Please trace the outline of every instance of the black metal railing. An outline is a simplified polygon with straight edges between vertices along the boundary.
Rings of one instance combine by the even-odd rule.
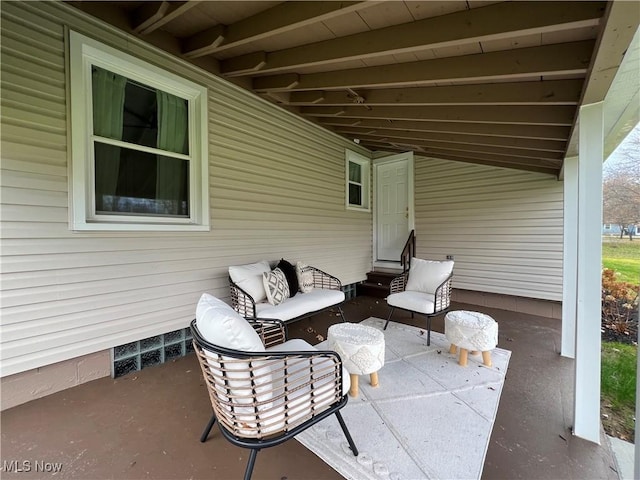
[[[403,268],[403,273],[409,271],[411,262],[411,258],[415,257],[416,247],[415,230],[412,230],[409,235],[401,254],[401,264]]]

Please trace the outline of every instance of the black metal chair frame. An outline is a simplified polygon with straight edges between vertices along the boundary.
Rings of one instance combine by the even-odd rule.
[[[396,308],[402,310],[411,312],[413,319],[414,313],[419,313],[426,316],[427,332],[427,345],[430,346],[431,326],[431,322],[433,317],[447,312],[450,308],[451,288],[453,272],[436,289],[434,295],[434,312],[427,314],[399,307],[392,306],[383,329],[386,329]],[[410,272],[406,272],[393,279],[390,285],[390,294],[397,293],[405,291],[408,278]]]
[[[296,435],[331,415],[335,414],[352,451],[357,457],[358,451],[339,410],[347,404],[347,395],[342,395],[342,362],[337,352],[327,351],[245,352],[219,347],[205,340],[193,320],[191,326],[194,348],[200,364],[212,405],[213,413],[200,438],[201,443],[206,441],[216,421],[224,437],[233,444],[251,450],[244,476],[244,480],[250,480],[254,467],[257,454],[261,449],[275,446],[292,439]],[[222,401],[214,384],[216,375],[208,362],[212,360],[220,365],[223,371],[225,362],[246,362],[249,367],[253,395],[257,396],[254,380],[252,362],[262,363],[276,359],[284,360],[284,381],[285,385],[283,399],[287,403],[287,360],[295,361],[308,358],[311,373],[307,386],[313,389],[313,383],[322,379],[335,378],[333,401],[322,410],[313,413],[311,417],[296,424],[289,430],[287,423],[281,431],[260,433],[260,424],[258,420],[256,435],[243,437],[241,429],[237,428],[233,432],[233,426],[239,427],[231,418],[234,414],[234,408],[248,405],[232,405],[233,392],[228,379],[224,380],[227,390],[227,401]],[[264,319],[247,319],[261,337],[266,347],[279,344],[286,340],[286,329],[284,323],[278,320]],[[314,372],[313,359],[329,360],[333,364],[329,372]],[[257,400],[253,405],[260,405]]]

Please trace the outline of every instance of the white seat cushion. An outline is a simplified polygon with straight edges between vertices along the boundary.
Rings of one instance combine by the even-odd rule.
[[[257,396],[262,403],[254,409],[235,407],[236,418],[238,422],[238,432],[242,434],[253,434],[253,429],[259,424],[263,435],[272,434],[295,426],[309,419],[314,415],[324,410],[335,401],[334,386],[335,377],[327,374],[333,369],[333,362],[327,359],[313,359],[313,398],[310,386],[305,384],[309,382],[310,369],[308,360],[289,358],[287,362],[287,391],[284,390],[283,369],[285,360],[273,359],[258,363],[255,373],[257,378],[267,377],[272,380],[268,398],[264,395]],[[267,349],[267,353],[298,351],[316,351],[315,347],[300,339],[294,339]],[[346,395],[350,387],[350,377],[343,365],[342,370],[343,389],[342,396]],[[252,430],[242,428],[243,423]],[[238,392],[236,387],[232,393]],[[285,412],[285,401],[287,407]]]
[[[402,292],[390,294],[387,298],[388,305],[408,310],[425,314],[430,314],[434,313],[434,294],[414,291],[406,291]]]
[[[305,341],[301,339],[292,339],[280,344],[268,348],[266,352],[275,352],[298,351],[312,351],[317,350],[316,348]],[[349,373],[343,365],[342,371],[343,395],[347,394],[350,388],[350,380]]]
[[[307,293],[298,293],[296,296],[288,298],[279,305],[275,306],[265,302],[256,305],[256,314],[258,318],[277,319],[284,321],[293,319],[308,313],[317,311],[339,303],[343,302],[345,298],[345,293],[339,290],[321,289],[314,289]]]
[[[409,275],[405,289],[406,290],[416,291],[430,293],[434,293],[438,286],[442,284],[449,276],[453,270],[454,262],[450,260],[440,261],[425,260],[412,257]]]

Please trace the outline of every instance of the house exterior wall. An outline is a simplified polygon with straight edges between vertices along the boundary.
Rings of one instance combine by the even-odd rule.
[[[602,229],[602,235],[620,235],[622,230],[621,226],[618,224],[603,224]],[[640,225],[629,225],[624,228],[630,229],[633,236],[636,236],[640,234]],[[628,235],[628,230],[624,231],[624,235]]]
[[[514,302],[527,303],[525,298],[562,301],[563,220],[563,184],[554,177],[543,174],[419,157],[415,157],[415,198],[417,255],[422,258],[443,259],[453,254],[455,262],[453,285],[454,289],[514,296]],[[468,297],[474,303],[481,303],[485,300]]]
[[[187,326],[194,315],[196,303],[203,291],[228,298],[227,266],[262,260],[301,260],[336,275],[345,285],[363,280],[371,264],[372,213],[345,210],[345,147],[369,156],[365,149],[284,111],[231,84],[112,29],[69,6],[56,2],[2,2],[2,211],[2,377],[106,350],[121,344]],[[209,143],[209,184],[211,227],[209,232],[72,232],[69,227],[69,175],[70,141],[65,41],[67,27],[208,87]]]

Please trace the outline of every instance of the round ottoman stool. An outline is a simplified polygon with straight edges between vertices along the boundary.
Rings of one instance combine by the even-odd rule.
[[[372,387],[378,387],[378,370],[384,365],[385,349],[384,335],[381,331],[372,327],[351,323],[341,323],[330,326],[327,334],[328,348],[338,353],[350,375],[351,385],[349,393],[353,398],[358,396],[358,375],[369,374]]]
[[[459,365],[463,366],[467,366],[467,355],[470,350],[474,354],[478,351],[482,352],[483,362],[484,366],[491,366],[491,350],[496,347],[498,338],[498,324],[494,319],[487,315],[477,312],[460,310],[447,313],[445,317],[445,335],[447,340],[451,342],[450,353],[455,354],[458,348],[460,348]]]

